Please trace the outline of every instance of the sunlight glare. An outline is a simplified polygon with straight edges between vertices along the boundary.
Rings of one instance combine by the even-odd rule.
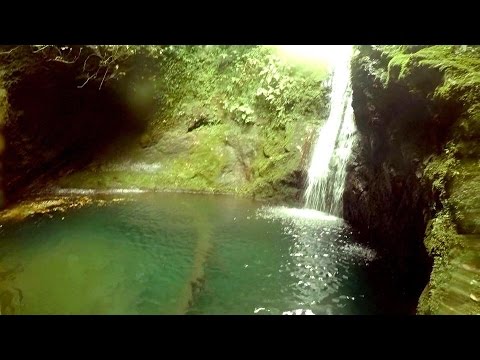
[[[299,62],[307,62],[311,63],[316,62],[320,62],[331,68],[337,63],[339,59],[344,59],[347,54],[352,52],[352,45],[276,45],[275,47],[278,51],[280,56]]]

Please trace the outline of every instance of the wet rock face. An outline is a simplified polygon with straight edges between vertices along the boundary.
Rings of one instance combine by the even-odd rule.
[[[5,89],[0,86],[0,160],[0,207],[1,209],[4,205],[3,180],[3,173],[2,168],[3,170],[2,161],[3,160],[2,155],[5,149],[5,140],[3,136],[3,124],[7,121],[8,111],[8,104],[7,93]]]
[[[480,84],[480,49],[474,46],[464,49],[453,46],[429,46],[418,49],[396,46],[361,47],[352,64],[353,76],[353,106],[360,135],[348,168],[344,208],[345,218],[363,231],[363,239],[384,252],[403,283],[411,284],[410,290],[418,294],[422,284],[427,284],[419,300],[417,311],[422,314],[478,314],[480,310],[478,285],[480,278],[479,234],[480,230],[480,191],[478,184],[480,177],[479,124],[480,114],[478,88]]]
[[[379,56],[371,49],[364,47],[360,55],[353,59],[352,68],[353,107],[359,135],[348,165],[344,201],[344,218],[363,233],[363,240],[381,251],[393,260],[395,271],[406,278],[416,276],[424,286],[428,278],[428,259],[423,243],[423,237],[429,217],[430,194],[426,189],[422,180],[424,156],[431,145],[429,131],[432,117],[432,106],[422,94],[412,94],[407,86],[396,83],[386,86],[374,75],[368,69],[375,65],[379,71],[386,70],[388,64],[375,58]],[[408,274],[413,267],[416,274]]]
[[[385,236],[393,242],[409,227],[415,227],[416,223],[408,224],[406,220],[413,213],[413,218],[422,219],[421,212],[422,204],[417,192],[421,185],[415,174],[415,160],[419,155],[414,143],[409,149],[404,149],[404,138],[399,136],[400,130],[399,125],[404,118],[408,117],[410,99],[406,89],[384,89],[376,79],[361,68],[362,63],[353,61],[353,105],[356,124],[360,134],[354,147],[348,170],[344,204],[344,213],[347,220],[371,233],[372,241],[380,242],[376,238]],[[403,110],[399,105],[405,105]]]
[[[7,118],[8,108],[7,91],[3,88],[0,87],[0,126],[2,126],[5,122]]]

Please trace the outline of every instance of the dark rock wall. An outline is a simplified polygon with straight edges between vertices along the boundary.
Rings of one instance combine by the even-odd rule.
[[[52,177],[71,168],[77,168],[88,162],[101,151],[103,147],[120,134],[128,131],[133,134],[141,130],[133,114],[112,89],[105,88],[101,91],[92,83],[80,89],[76,76],[79,70],[58,62],[48,61],[36,54],[27,46],[21,46],[8,57],[2,57],[2,81],[8,100],[8,109],[4,120],[2,132],[5,139],[5,151],[3,155],[3,184],[7,202],[15,201],[25,195],[29,187],[34,186],[44,178]]]
[[[359,137],[349,164],[344,202],[344,217],[362,231],[362,240],[379,249],[391,266],[393,279],[404,289],[416,296],[421,295],[418,310],[421,314],[466,313],[479,313],[480,295],[476,286],[480,272],[480,262],[478,236],[478,199],[480,195],[477,179],[480,172],[478,137],[476,130],[479,124],[478,93],[480,82],[480,53],[478,47],[440,46],[359,46],[352,62],[353,104]]]
[[[434,116],[434,106],[422,92],[412,93],[407,84],[397,83],[384,84],[382,77],[387,71],[388,61],[380,52],[368,47],[360,47],[352,62],[352,82],[354,115],[359,134],[348,166],[344,202],[344,218],[362,232],[364,241],[379,250],[392,265],[392,274],[400,285],[419,294],[428,279],[429,269],[429,261],[423,242],[426,225],[431,216],[430,211],[431,194],[426,189],[423,179],[424,157],[437,146],[435,139],[438,135],[431,127]]]

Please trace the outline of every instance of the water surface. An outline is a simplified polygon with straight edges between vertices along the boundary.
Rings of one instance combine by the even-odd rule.
[[[377,290],[369,281],[369,271],[376,263],[374,251],[354,243],[355,231],[338,219],[313,210],[290,209],[282,207],[270,208],[249,200],[225,196],[161,193],[124,195],[132,200],[101,206],[88,206],[63,213],[36,216],[18,223],[4,224],[0,229],[0,297],[2,313],[31,314],[293,314],[370,314],[382,312],[382,307],[378,302]]]

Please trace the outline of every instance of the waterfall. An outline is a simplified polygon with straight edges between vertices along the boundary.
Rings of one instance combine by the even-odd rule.
[[[352,99],[352,94],[350,80],[350,63],[352,47],[349,46],[341,57],[337,59],[333,69],[333,73],[330,100],[330,111],[327,121],[320,130],[314,149],[308,171],[308,184],[305,194],[305,207],[318,210],[341,217],[342,215],[344,186],[346,175],[346,164],[350,155],[356,129],[354,123],[353,110],[351,105]]]

